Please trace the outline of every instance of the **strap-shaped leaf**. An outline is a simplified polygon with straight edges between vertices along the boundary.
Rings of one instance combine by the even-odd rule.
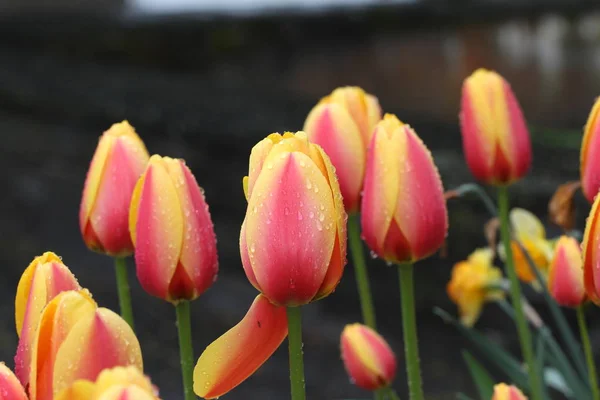
[[[467,351],[463,349],[462,354],[463,358],[468,368],[475,385],[478,391],[481,400],[488,400],[492,398],[493,392],[494,381],[487,370]]]

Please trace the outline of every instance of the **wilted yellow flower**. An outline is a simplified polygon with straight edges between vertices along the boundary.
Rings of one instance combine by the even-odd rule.
[[[498,286],[501,284],[502,276],[500,269],[492,265],[493,257],[493,253],[490,248],[476,249],[467,259],[454,265],[451,279],[447,286],[447,292],[451,300],[458,305],[461,322],[467,326],[472,326],[477,320],[481,312],[485,302],[499,300],[504,297],[504,292]]]
[[[535,215],[528,211],[520,208],[513,208],[510,213],[510,219],[516,241],[511,242],[511,246],[517,275],[523,282],[530,283],[536,281],[536,276],[519,244],[520,243],[524,248],[542,274],[546,277],[551,260],[553,257],[553,247],[550,241],[546,237],[546,233],[543,224]],[[501,250],[500,255],[504,259],[503,247],[499,246]]]

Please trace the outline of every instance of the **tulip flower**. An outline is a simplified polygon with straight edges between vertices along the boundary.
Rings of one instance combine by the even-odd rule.
[[[531,145],[527,127],[518,102],[509,84],[498,73],[479,68],[463,82],[460,119],[463,142],[463,149],[468,166],[475,177],[484,182],[495,185],[504,185],[509,184],[523,177],[530,167],[531,161]]]
[[[513,230],[513,235],[516,240],[511,240],[511,246],[516,273],[521,281],[528,283],[536,283],[536,276],[530,265],[529,261],[521,248],[521,245],[529,255],[542,275],[546,276],[553,256],[553,247],[550,241],[546,237],[545,228],[539,219],[533,214],[527,210],[520,208],[513,208],[509,215],[510,220]],[[501,258],[506,259],[503,247],[499,247]]]
[[[101,371],[108,368],[133,365],[141,370],[143,368],[140,347],[136,337],[128,324],[116,314],[106,308],[98,308],[86,290],[63,292],[51,301],[44,310],[32,347],[32,360],[29,375],[29,388],[30,400],[51,400],[62,391],[68,388],[79,380],[95,381]]]
[[[244,181],[248,205],[240,236],[240,249],[243,266],[249,281],[274,304],[285,306],[300,306],[329,295],[339,283],[346,260],[346,215],[334,170],[327,156],[320,147],[309,142],[304,132],[293,134],[288,132],[283,135],[272,134],[255,146],[250,157],[250,174]]]
[[[243,179],[244,192],[249,204],[240,234],[240,250],[243,267],[250,282],[261,292],[242,321],[214,342],[203,352],[195,368],[194,387],[196,394],[209,399],[226,393],[241,383],[269,358],[289,332],[292,400],[304,398],[304,374],[302,366],[300,306],[327,296],[335,289],[342,275],[346,259],[346,215],[334,168],[322,148],[309,142],[304,131],[293,134],[288,132],[283,135],[271,134],[252,149],[249,164],[249,175]]]
[[[469,256],[467,260],[455,264],[452,271],[452,277],[447,286],[447,291],[451,300],[458,305],[461,322],[465,325],[469,327],[473,326],[481,313],[483,306],[486,302],[500,300],[504,298],[504,293],[499,287],[502,282],[502,274],[499,268],[492,265],[493,257],[492,249],[486,248],[476,250]]]
[[[598,98],[595,103],[591,111],[586,124],[581,147],[580,164],[580,177],[583,192],[588,202],[593,203],[596,196],[600,188],[600,169],[597,164],[596,160],[600,157],[600,122],[599,118],[600,110],[600,98]]]
[[[358,212],[365,169],[366,155],[366,149],[374,128],[381,117],[381,111],[377,98],[366,93],[358,87],[344,87],[337,89],[331,94],[320,101],[310,112],[305,122],[304,129],[310,141],[322,147],[335,167],[345,207],[348,213]]]
[[[494,391],[493,395],[492,400],[527,400],[527,397],[516,387],[512,385],[509,386],[504,383],[501,383],[494,386]]]
[[[150,381],[140,370],[133,366],[128,367],[117,367],[110,369],[106,369],[99,374],[95,382],[84,380],[79,380],[75,382],[68,388],[64,390],[57,396],[55,400],[159,400],[157,390]]]
[[[194,300],[210,287],[216,278],[218,270],[216,239],[208,207],[202,190],[198,185],[195,178],[183,160],[153,155],[136,185],[131,204],[130,223],[131,238],[135,246],[135,256],[138,278],[143,288],[150,294],[175,304],[182,300]]]
[[[381,119],[381,111],[377,98],[366,93],[358,87],[344,87],[334,90],[332,94],[321,100],[310,112],[305,122],[304,129],[310,141],[322,147],[334,165],[346,211],[351,215],[348,221],[348,238],[351,249],[361,307],[365,323],[375,329],[375,314],[368,277],[363,247],[360,238],[360,225],[358,214],[365,171],[367,147],[377,122]]]
[[[137,266],[137,276],[143,288],[152,295],[170,302],[176,306],[185,393],[186,400],[193,399],[193,353],[191,334],[189,301],[194,300],[209,288],[217,278],[218,264],[215,234],[208,207],[202,190],[183,160],[153,155],[148,163],[147,168],[136,184],[132,198],[129,223],[132,240],[135,246],[135,258]]]
[[[359,387],[364,389],[373,391],[390,385],[396,373],[396,359],[394,354],[387,342],[376,332],[370,328],[360,324],[356,323],[347,325],[344,329],[341,336],[341,354],[345,368],[353,383]]]
[[[387,261],[396,263],[413,262],[426,257],[438,250],[444,242],[448,227],[448,218],[441,179],[429,151],[411,127],[402,123],[393,115],[387,114],[377,126],[371,140],[367,162],[361,217],[364,240],[375,254]]]
[[[361,215],[363,238],[374,254],[391,263],[399,264],[405,348],[407,370],[411,400],[423,400],[418,354],[416,324],[414,306],[414,289],[412,263],[432,254],[442,246],[448,229],[448,218],[442,183],[430,152],[411,127],[402,123],[393,115],[387,114],[377,125],[372,136],[368,152]]]
[[[148,162],[149,156],[144,144],[127,120],[113,125],[101,137],[90,165],[84,187],[79,216],[80,227],[85,244],[92,250],[115,257],[115,269],[121,313],[124,319],[133,327],[133,316],[127,272],[127,268],[124,258],[132,254],[133,246],[128,229],[129,209],[133,191],[135,184]]]
[[[13,373],[4,363],[0,362],[0,400],[28,400],[27,396],[23,387],[17,378]]]
[[[130,255],[133,251],[133,246],[129,235],[128,224],[129,207],[135,183],[143,172],[149,157],[148,153],[143,143],[127,120],[114,125],[102,135],[90,166],[84,188],[79,217],[80,227],[85,243],[90,249],[114,256],[123,256]]]
[[[550,293],[557,303],[564,306],[575,307],[581,305],[585,297],[585,292],[583,282],[583,270],[581,249],[579,243],[574,238],[566,236],[561,236],[556,245],[552,262],[549,269],[548,288]]]
[[[76,279],[69,269],[63,264],[61,258],[52,252],[47,252],[35,258],[24,272],[18,284],[15,302],[15,313],[16,327],[19,338],[19,342],[15,359],[15,372],[24,387],[28,385],[28,374],[31,358],[32,345],[42,312],[46,305],[61,292],[81,289]]]

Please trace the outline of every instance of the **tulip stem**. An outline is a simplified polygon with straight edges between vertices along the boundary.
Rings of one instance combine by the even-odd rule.
[[[185,400],[195,400],[196,398],[193,389],[193,366],[194,361],[191,331],[190,305],[189,301],[183,300],[176,305],[176,313],[179,341],[180,353],[184,390],[184,396]]]
[[[120,306],[121,316],[130,326],[134,331],[134,322],[129,283],[126,259],[123,257],[115,257],[115,269],[119,302]]]
[[[302,337],[301,320],[301,307],[287,307],[288,331],[289,357],[291,389],[291,396],[292,400],[305,400],[305,386]]]
[[[421,375],[417,335],[417,330],[415,306],[414,293],[413,263],[405,263],[399,265],[399,277],[401,300],[403,331],[403,335],[405,347],[406,368],[409,387],[410,400],[424,400]]]
[[[363,319],[365,324],[376,331],[376,320],[374,307],[371,292],[368,274],[367,271],[363,245],[360,236],[360,218],[357,213],[350,216],[348,222],[348,233],[349,247],[351,252],[360,301]]]
[[[522,297],[520,285],[515,269],[511,245],[511,234],[509,220],[509,205],[508,190],[506,186],[500,186],[498,189],[498,201],[500,222],[501,236],[506,256],[505,267],[505,271],[510,281],[510,288],[512,304],[515,314],[515,318],[522,354],[527,367],[532,400],[541,400],[542,386],[541,378],[536,370],[530,329],[525,318],[522,303]]]
[[[392,387],[388,387],[384,389],[381,390],[386,394],[386,398],[389,400],[400,400],[400,398]]]
[[[582,342],[586,358],[588,369],[589,383],[591,387],[593,400],[600,400],[600,392],[597,379],[595,362],[586,324],[583,305],[580,305],[577,309],[577,318]]]

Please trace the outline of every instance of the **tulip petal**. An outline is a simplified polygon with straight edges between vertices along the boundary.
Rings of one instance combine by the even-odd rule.
[[[243,268],[250,283],[259,291],[261,291],[260,286],[259,286],[254,273],[251,262],[246,238],[246,230],[245,228],[246,224],[245,219],[242,225],[240,235],[240,252]]]
[[[399,191],[402,183],[399,173],[402,169],[402,163],[406,158],[405,136],[395,132],[393,125],[397,119],[387,116],[376,128],[370,143],[368,153],[361,211],[362,234],[365,241],[377,254],[382,255],[384,250],[384,241],[390,226],[396,206]],[[397,140],[392,138],[398,136]]]
[[[95,390],[95,383],[85,380],[79,380],[74,382],[72,386],[62,391],[56,396],[54,400],[87,400],[94,399],[93,397]]]
[[[141,351],[137,338],[129,326],[120,316],[105,308],[99,308],[95,312],[81,317],[68,334],[56,355],[53,383],[55,393],[67,388],[79,379],[95,380],[100,372],[107,368],[132,365],[143,371]]]
[[[424,258],[441,247],[445,239],[448,228],[448,217],[441,179],[430,152],[412,129],[408,125],[402,127],[405,137],[406,157],[401,165],[400,176],[400,186],[395,209],[394,218],[403,235],[411,243],[412,257],[413,261]]]
[[[194,371],[194,391],[198,396],[209,399],[221,396],[236,387],[253,373],[275,352],[287,335],[287,319],[285,307],[278,307],[270,303],[266,297],[258,294],[248,312],[240,322],[207,347],[199,358]]]
[[[322,172],[306,154],[298,152],[288,153],[284,152],[273,158],[274,149],[266,162],[266,167],[257,180],[249,202],[245,223],[250,260],[258,284],[271,301],[277,304],[293,305],[308,303],[317,293],[329,266],[336,235],[335,229],[326,229],[327,224],[335,220],[335,210],[330,187]]]
[[[516,236],[519,240],[546,239],[546,234],[545,229],[541,221],[534,214],[527,210],[520,208],[513,208],[510,213],[510,219],[512,227]]]
[[[156,397],[144,390],[137,386],[133,385],[118,385],[113,387],[112,387],[97,397],[97,400],[156,400]]]
[[[95,203],[102,178],[107,159],[116,137],[111,135],[103,135],[100,139],[96,150],[90,164],[90,168],[86,177],[81,205],[80,208],[79,218],[80,226],[82,227],[86,226]]]
[[[197,297],[210,287],[216,278],[218,266],[215,235],[213,225],[205,198],[195,178],[187,166],[180,160],[167,159],[166,162],[169,173],[175,186],[184,216],[185,233],[183,240],[179,261],[192,283],[194,293],[189,296],[180,296],[189,299]],[[173,296],[175,292],[172,287],[170,292]]]
[[[585,128],[581,147],[580,164],[580,172],[582,187],[585,197],[592,203],[600,188],[600,169],[594,161],[600,157],[600,98],[596,100],[589,116]]]
[[[274,133],[259,142],[252,148],[249,160],[249,175],[244,178],[244,191],[248,201],[256,180],[262,170],[264,162],[274,145],[278,143],[282,140],[282,136],[278,133]]]
[[[24,371],[28,374],[29,390],[31,400],[53,400],[53,382],[56,354],[74,325],[85,316],[93,314],[97,306],[86,290],[64,292],[55,297],[44,309],[32,346],[31,368],[25,367]]]
[[[512,385],[509,385],[502,383],[494,386],[494,391],[493,395],[492,400],[528,400],[519,389]]]
[[[139,206],[132,208],[132,212],[138,211],[133,219],[136,224],[135,231],[136,238],[135,255],[138,279],[145,290],[156,297],[167,298],[169,293],[169,285],[176,270],[183,243],[184,221],[177,190],[169,176],[165,162],[157,155],[151,157],[148,167],[143,178],[144,182],[139,199]]]
[[[309,114],[305,123],[304,128],[311,142],[321,146],[336,167],[336,171],[347,212],[357,211],[359,203],[363,180],[365,165],[365,151],[360,131],[350,115],[341,105],[334,103],[324,103],[316,106]]]
[[[321,286],[316,296],[315,300],[328,295],[336,288],[340,281],[346,264],[347,244],[347,215],[336,177],[335,169],[322,148],[316,146],[319,154],[319,158],[323,163],[327,172],[326,177],[331,188],[335,210],[335,223],[337,234],[328,270]],[[329,230],[329,224],[325,224],[325,229]]]
[[[12,372],[4,363],[0,362],[0,400],[27,400],[27,396],[24,389],[21,384],[17,378]]]

